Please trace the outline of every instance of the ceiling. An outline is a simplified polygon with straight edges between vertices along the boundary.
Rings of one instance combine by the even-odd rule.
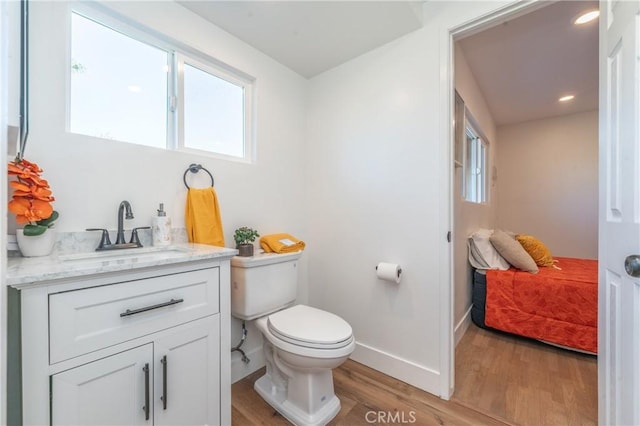
[[[461,48],[487,104],[496,126],[598,109],[598,20],[578,27],[572,21],[584,11],[598,8],[598,1],[564,1],[555,3],[461,40],[456,44]],[[558,102],[558,98],[568,94],[575,94],[575,100],[564,103]]]
[[[497,126],[598,109],[598,20],[582,26],[573,26],[573,21],[582,11],[597,8],[598,1],[555,1],[524,15],[457,41],[456,46],[461,48]],[[417,29],[422,26],[422,6],[425,0],[351,1],[298,0],[288,1],[253,0],[210,1],[178,0],[182,5],[305,77],[310,78]],[[560,104],[557,98],[566,94],[575,94],[575,100]]]
[[[421,27],[422,23],[422,1],[393,0],[389,1],[205,1],[183,0],[178,2],[182,5],[271,57],[306,78],[310,78]]]

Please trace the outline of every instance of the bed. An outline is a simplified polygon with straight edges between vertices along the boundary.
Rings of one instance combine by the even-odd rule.
[[[482,270],[474,269],[471,316],[474,323],[480,327],[499,330],[544,341],[549,343],[595,354],[597,350],[597,261],[593,260],[558,257],[554,257],[556,267],[540,267],[538,273],[534,274],[513,268],[506,270]]]

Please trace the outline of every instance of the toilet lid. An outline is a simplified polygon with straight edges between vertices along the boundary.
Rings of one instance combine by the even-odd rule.
[[[296,306],[271,314],[268,318],[268,329],[276,336],[288,342],[302,346],[327,349],[341,347],[352,338],[352,328],[348,323],[338,316],[322,310],[303,305]]]

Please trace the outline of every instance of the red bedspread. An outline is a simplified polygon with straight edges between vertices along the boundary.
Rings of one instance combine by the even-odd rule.
[[[487,270],[487,289],[485,322],[487,326],[512,333],[595,353],[597,352],[597,261],[591,260],[558,257],[556,265],[563,270],[541,266],[538,274],[532,274],[511,268],[506,271]]]

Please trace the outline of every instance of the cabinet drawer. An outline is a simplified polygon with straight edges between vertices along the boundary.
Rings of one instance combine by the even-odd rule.
[[[87,353],[219,312],[219,268],[211,268],[201,270],[102,286],[49,295],[50,349],[50,363],[52,364]]]

